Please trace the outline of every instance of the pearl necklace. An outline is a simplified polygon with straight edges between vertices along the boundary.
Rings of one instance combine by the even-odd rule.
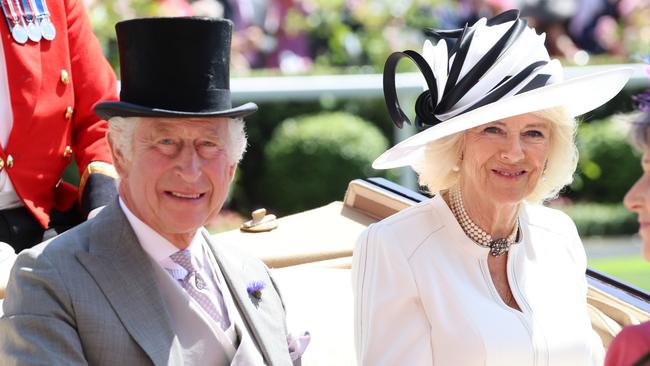
[[[511,245],[516,244],[517,235],[520,231],[519,219],[517,217],[517,222],[513,230],[507,238],[493,239],[491,235],[487,233],[472,221],[465,209],[459,184],[449,189],[449,198],[452,211],[464,232],[470,239],[478,245],[485,248],[489,248],[492,256],[499,256],[508,251]]]

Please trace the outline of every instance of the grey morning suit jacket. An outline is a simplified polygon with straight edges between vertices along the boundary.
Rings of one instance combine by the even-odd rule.
[[[141,246],[116,200],[93,219],[49,241],[20,253],[11,274],[4,303],[4,315],[0,320],[0,365],[77,365],[82,364],[120,366],[143,365],[177,365],[181,350],[170,324],[170,320],[154,278],[153,263]],[[266,268],[260,260],[240,254],[232,248],[209,242],[242,317],[266,363],[272,365],[291,365],[286,339],[285,313],[281,298]],[[267,285],[259,302],[249,298],[246,288],[249,282],[263,280]]]

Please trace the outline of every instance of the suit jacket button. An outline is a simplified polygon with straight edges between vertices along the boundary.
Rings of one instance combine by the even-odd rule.
[[[4,159],[0,158],[0,171],[4,168],[5,164],[5,163]]]
[[[12,156],[9,154],[7,157],[6,161],[7,165],[7,168],[12,168],[14,164],[14,160]]]
[[[70,80],[70,77],[68,72],[64,69],[62,69],[60,75],[60,81],[65,85],[69,84]]]
[[[65,119],[69,121],[71,119],[74,111],[73,108],[70,106],[69,105],[66,109],[65,114]]]

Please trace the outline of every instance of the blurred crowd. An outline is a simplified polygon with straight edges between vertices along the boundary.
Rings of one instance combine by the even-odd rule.
[[[240,74],[250,69],[265,68],[278,69],[288,73],[296,73],[305,71],[310,68],[312,61],[310,54],[308,34],[303,27],[294,26],[311,11],[309,1],[287,0],[162,0],[160,4],[160,14],[172,16],[201,16],[222,17],[232,20],[235,26],[232,48],[232,64]]]
[[[284,73],[300,73],[308,71],[314,64],[317,57],[325,52],[335,52],[333,44],[338,41],[345,55],[359,63],[372,62],[373,43],[378,37],[387,43],[388,51],[412,47],[422,39],[407,41],[403,27],[413,27],[413,34],[420,24],[441,28],[458,28],[481,17],[489,17],[511,8],[518,8],[535,28],[546,33],[547,46],[552,56],[560,58],[571,64],[586,65],[594,55],[607,55],[617,59],[627,59],[633,54],[648,54],[650,45],[650,1],[646,0],[405,0],[398,1],[374,0],[341,0],[338,11],[326,15],[322,9],[332,3],[320,0],[160,0],[158,13],[164,15],[203,15],[228,18],[234,22],[236,31],[233,41],[233,72],[243,74],[252,69],[278,69]],[[333,14],[344,27],[346,31],[322,24]],[[369,24],[376,18],[371,12],[389,12],[389,17],[382,18],[380,26]],[[380,55],[374,63],[379,63],[386,55]]]
[[[552,56],[558,57],[577,65],[584,65],[588,63],[591,55],[609,55],[615,58],[627,58],[637,56],[630,53],[649,53],[650,41],[650,3],[646,0],[457,0],[457,9],[444,13],[440,27],[445,28],[461,27],[466,23],[472,24],[481,17],[489,17],[509,9],[516,8],[520,9],[522,14],[537,31],[546,33],[546,46]]]

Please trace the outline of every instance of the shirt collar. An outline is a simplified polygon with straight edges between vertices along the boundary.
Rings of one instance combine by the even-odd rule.
[[[179,250],[179,249],[152,228],[137,217],[127,206],[120,196],[119,198],[119,204],[134,231],[139,242],[143,249],[153,260],[164,268],[171,269],[177,269],[179,266],[168,257]],[[198,268],[203,267],[204,259],[202,228],[200,228],[195,234],[188,248],[192,255],[192,259],[194,263]]]

